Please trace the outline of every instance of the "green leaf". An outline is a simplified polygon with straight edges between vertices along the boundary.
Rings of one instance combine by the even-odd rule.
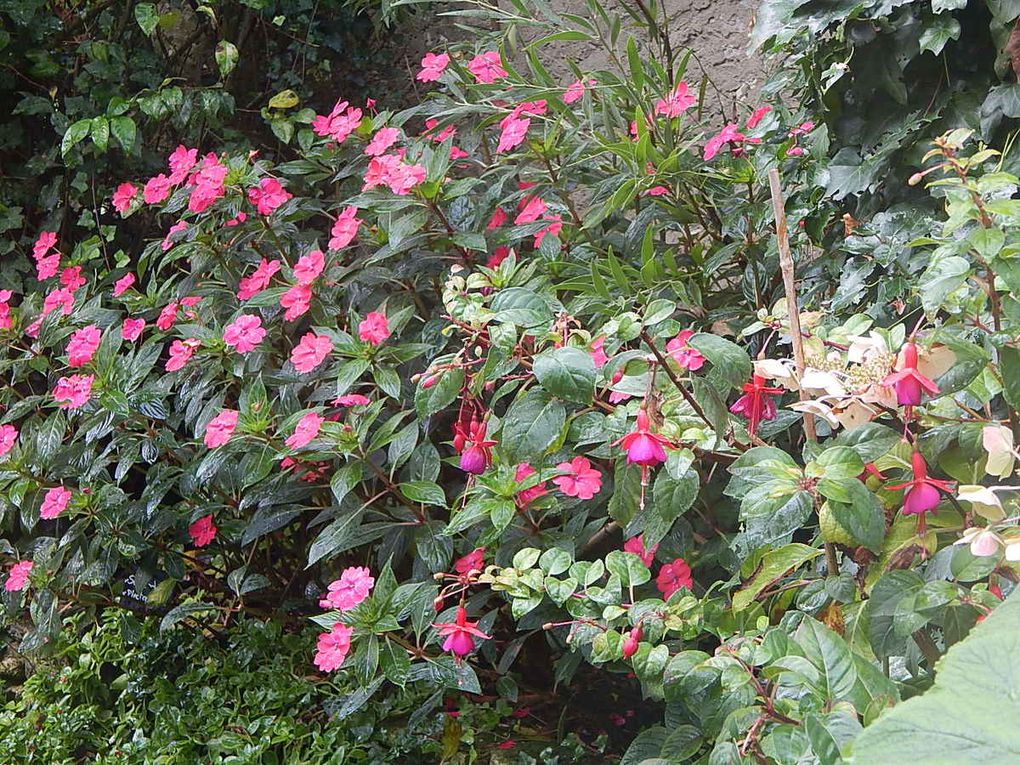
[[[805,679],[808,685],[820,698],[828,702],[845,699],[851,692],[857,681],[857,674],[851,650],[842,638],[820,622],[810,617],[805,617],[793,636],[794,641],[802,648],[805,657],[817,671],[817,678]]]
[[[907,761],[928,765],[1004,765],[1020,762],[1020,734],[1015,723],[1020,717],[1020,664],[1014,659],[1020,652],[1020,598],[1015,592],[964,639],[951,647],[937,665],[934,686],[923,694],[899,704],[863,731],[854,744],[853,762],[862,765],[899,765]]]
[[[901,437],[898,433],[888,427],[877,423],[871,422],[841,433],[836,439],[831,442],[832,446],[845,446],[854,450],[864,463],[870,463],[885,455],[894,447]]]
[[[848,502],[829,500],[829,506],[836,521],[857,543],[875,552],[880,551],[885,535],[885,516],[880,500],[863,483],[855,479],[845,480],[843,484],[849,495]]]
[[[108,120],[105,116],[98,116],[91,119],[90,133],[94,144],[99,151],[105,153],[108,149],[110,133],[110,124]]]
[[[607,570],[618,575],[623,587],[638,586],[650,580],[652,574],[636,554],[614,550],[607,555],[605,562]]]
[[[999,351],[999,364],[1003,385],[1003,396],[1008,404],[1015,410],[1020,410],[1020,348],[1012,346],[1003,346]]]
[[[942,308],[947,298],[965,282],[970,270],[970,265],[968,261],[960,256],[943,254],[936,252],[924,273],[919,277],[918,284],[921,302],[924,309],[928,314],[934,314]]]
[[[130,117],[124,116],[120,116],[110,119],[110,129],[111,133],[123,150],[128,153],[132,152],[135,146],[137,138],[137,129],[135,123]]]
[[[566,415],[563,404],[544,391],[532,390],[513,404],[507,412],[501,428],[501,445],[511,462],[531,462],[539,459],[558,438],[564,426]]]
[[[746,351],[735,343],[713,334],[705,333],[698,333],[689,338],[688,345],[702,353],[713,365],[708,379],[722,379],[732,388],[738,388],[750,379],[752,370],[751,360]]]
[[[925,24],[919,40],[920,51],[929,51],[938,56],[949,40],[958,40],[961,32],[960,22],[951,16],[938,16]]]
[[[70,125],[62,138],[61,147],[61,156],[66,156],[69,151],[88,136],[91,129],[92,123],[92,119],[83,119],[75,122]]]
[[[764,554],[752,578],[739,590],[733,595],[733,611],[741,611],[747,608],[758,595],[789,572],[820,555],[822,551],[800,543],[793,543]]]
[[[288,89],[275,94],[269,101],[267,105],[271,108],[284,110],[292,108],[296,106],[300,103],[300,99],[295,91]]]
[[[677,518],[689,509],[697,498],[700,485],[698,473],[689,467],[680,480],[675,479],[665,470],[660,471],[653,486],[651,507],[646,507],[643,515],[644,525],[643,533],[646,548],[659,543],[669,532]]]
[[[145,35],[151,37],[155,30],[160,20],[160,16],[154,3],[140,3],[134,6],[134,18]]]
[[[433,505],[442,506],[446,506],[446,497],[442,488],[434,482],[418,480],[401,483],[397,486],[406,498],[416,502]]]
[[[882,658],[905,653],[908,635],[897,633],[895,620],[901,601],[920,590],[924,583],[919,574],[909,570],[896,570],[885,574],[873,587],[866,607],[869,631],[869,640],[876,656]]]
[[[455,400],[461,391],[464,380],[464,372],[461,367],[443,372],[431,387],[426,388],[419,384],[415,390],[415,407],[419,416],[423,418],[437,413]]]
[[[551,308],[545,298],[534,290],[517,287],[502,290],[494,296],[491,306],[497,321],[510,323],[525,327],[548,324],[553,317]]]
[[[331,557],[352,547],[352,539],[356,544],[355,535],[361,524],[362,511],[358,511],[342,516],[328,525],[313,542],[309,548],[307,568],[323,558]]]
[[[215,49],[214,56],[221,78],[226,79],[230,73],[234,70],[238,62],[239,54],[237,47],[232,43],[226,40],[220,40]]]
[[[832,446],[824,451],[814,460],[805,467],[805,474],[809,477],[818,477],[836,481],[851,478],[855,479],[864,471],[864,462],[856,451],[846,446]]]
[[[594,362],[590,354],[576,347],[563,347],[535,355],[533,369],[537,379],[544,389],[554,395],[574,403],[589,404],[594,396],[596,370]]]

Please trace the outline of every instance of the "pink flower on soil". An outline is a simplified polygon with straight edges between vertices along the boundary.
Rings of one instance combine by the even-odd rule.
[[[503,125],[496,151],[497,153],[505,153],[515,148],[523,142],[526,136],[531,123],[530,118],[512,118]]]
[[[544,481],[530,488],[517,492],[517,501],[520,507],[525,509],[536,499],[541,496],[548,494]],[[537,472],[534,467],[527,463],[521,463],[516,466],[515,479],[519,484],[527,478]]]
[[[536,221],[544,215],[548,208],[547,204],[540,197],[535,196],[524,199],[522,207],[514,220],[514,225],[520,225]]]
[[[80,367],[90,362],[99,346],[101,339],[101,332],[96,325],[90,325],[74,332],[71,337],[66,348],[69,367]]]
[[[676,337],[669,341],[666,345],[667,354],[680,366],[690,371],[699,371],[705,363],[705,357],[697,350],[688,345],[688,341],[696,333],[692,330],[687,329],[679,332]]]
[[[286,321],[293,321],[308,311],[310,307],[310,303],[312,296],[312,291],[310,287],[306,285],[295,285],[280,297],[280,304],[285,310],[284,317]]]
[[[19,431],[14,425],[8,424],[0,425],[0,458],[9,453],[13,448],[19,435]]]
[[[286,191],[278,179],[274,178],[262,178],[257,187],[250,188],[247,193],[249,201],[255,206],[259,214],[267,216],[291,199],[292,195]]]
[[[340,578],[328,585],[328,591],[325,597],[319,601],[319,607],[345,611],[352,609],[365,600],[376,582],[367,567],[349,567],[342,572]]]
[[[292,449],[302,449],[313,441],[318,435],[321,425],[325,421],[323,417],[314,412],[309,412],[302,417],[298,422],[292,435],[286,439],[285,444]]]
[[[138,188],[129,182],[123,182],[116,188],[112,197],[112,202],[115,209],[122,215],[128,211],[138,192]]]
[[[473,636],[485,640],[491,637],[477,629],[478,622],[471,622],[467,620],[466,609],[462,606],[458,606],[456,613],[455,621],[451,623],[435,623],[431,626],[436,628],[440,637],[446,637],[441,648],[459,659],[469,654],[474,648]]]
[[[184,367],[193,354],[200,343],[196,338],[188,338],[184,340],[177,339],[172,342],[169,351],[169,358],[165,366],[165,371],[170,372],[177,371]]]
[[[61,409],[75,409],[80,408],[90,401],[94,375],[72,375],[72,376],[59,378],[53,390],[53,397]]]
[[[454,571],[461,575],[466,575],[473,571],[482,571],[484,567],[484,559],[485,547],[479,547],[455,561],[454,566]]]
[[[725,144],[742,142],[746,138],[743,134],[739,132],[735,123],[729,123],[716,135],[709,139],[704,148],[703,157],[703,161],[709,161],[714,158]]]
[[[648,418],[644,405],[638,410],[636,429],[617,441],[627,452],[627,462],[634,464],[650,467],[666,461],[665,445],[671,445],[669,440],[660,435],[651,432]]]
[[[656,587],[667,601],[678,589],[692,589],[693,583],[690,566],[681,558],[677,558],[672,563],[664,564],[661,568],[656,580]]]
[[[146,181],[143,193],[143,198],[146,204],[157,204],[163,202],[168,196],[173,184],[168,176],[162,173]]]
[[[237,296],[239,300],[246,301],[268,287],[273,275],[281,269],[281,260],[270,261],[262,258],[255,270],[249,275],[239,280]]]
[[[314,659],[315,667],[324,672],[331,672],[340,668],[351,648],[351,640],[354,629],[340,623],[335,623],[329,632],[321,634],[318,638],[317,649]]]
[[[918,348],[914,342],[906,342],[903,347],[900,354],[900,370],[889,374],[882,382],[883,386],[895,388],[898,405],[910,407],[920,405],[923,392],[927,392],[929,396],[935,396],[939,394],[940,390],[936,383],[920,373],[918,369]]]
[[[142,333],[146,325],[145,320],[140,318],[136,319],[132,318],[126,318],[123,323],[121,330],[122,338],[127,341],[132,342],[136,340]]]
[[[400,137],[400,129],[392,127],[383,127],[377,131],[369,142],[364,150],[364,154],[370,156],[379,156],[385,153]]]
[[[903,513],[909,515],[922,515],[927,512],[933,512],[941,500],[940,490],[948,492],[952,490],[954,485],[952,481],[930,478],[927,473],[927,464],[919,451],[913,451],[912,462],[913,477],[911,481],[885,487],[892,491],[906,489],[903,501]]]
[[[120,296],[136,283],[136,278],[134,273],[129,272],[116,281],[114,285],[113,296],[118,297]]]
[[[241,354],[245,354],[255,349],[266,335],[266,331],[262,326],[261,317],[253,315],[242,315],[233,322],[225,327],[223,338],[226,345],[234,349]]]
[[[313,332],[307,332],[292,351],[290,359],[298,371],[302,373],[309,373],[325,360],[333,349],[333,342],[327,337],[318,335]]]
[[[622,547],[624,551],[638,555],[646,567],[650,567],[654,561],[654,556],[658,549],[658,544],[654,545],[650,548],[646,548],[644,543],[643,534],[629,538]]]
[[[694,93],[689,93],[689,87],[686,82],[681,81],[672,93],[665,98],[656,102],[655,107],[655,113],[658,115],[663,115],[669,118],[675,118],[679,116],[690,107],[697,103],[697,97]]]
[[[415,76],[417,80],[423,82],[429,82],[438,81],[440,77],[450,62],[450,56],[445,53],[436,54],[431,52],[427,52],[421,61],[422,70]]]
[[[57,518],[65,509],[72,495],[71,491],[61,486],[49,489],[45,495],[40,510],[40,518],[47,520]]]
[[[323,253],[318,250],[313,250],[300,258],[294,267],[293,271],[294,277],[299,285],[306,286],[310,285],[323,271],[325,267],[325,258]]]
[[[563,494],[585,500],[593,498],[601,490],[602,476],[601,472],[591,466],[590,462],[587,458],[579,456],[568,462],[559,463],[556,467],[562,474],[552,478],[553,482]]]
[[[373,346],[377,346],[386,340],[390,336],[390,332],[386,315],[379,312],[370,312],[358,325],[359,338]]]
[[[338,216],[331,230],[327,249],[334,250],[339,250],[349,245],[356,237],[363,221],[357,217],[358,208],[348,205]]]
[[[220,412],[210,420],[206,427],[204,435],[204,443],[207,448],[216,448],[224,445],[229,442],[238,423],[239,412],[235,410],[225,409]]]
[[[189,535],[196,547],[204,547],[211,543],[215,538],[218,530],[214,523],[213,515],[209,514],[202,517],[190,524],[188,529]]]
[[[585,81],[578,79],[569,85],[566,89],[562,97],[562,101],[566,104],[571,104],[581,99],[585,91]]]
[[[4,586],[6,592],[15,592],[24,590],[28,583],[29,575],[33,568],[33,562],[27,560],[17,562],[12,565],[7,579]]]
[[[489,51],[476,56],[468,63],[467,68],[475,77],[477,82],[481,84],[492,84],[498,79],[506,77],[508,73],[501,65],[501,61],[500,54],[495,51]]]

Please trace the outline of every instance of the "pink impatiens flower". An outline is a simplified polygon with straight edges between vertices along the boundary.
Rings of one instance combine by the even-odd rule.
[[[297,424],[294,433],[284,441],[288,447],[292,449],[299,449],[303,448],[313,441],[317,436],[322,424],[325,420],[322,416],[314,412],[311,412],[304,415]]]
[[[170,372],[179,370],[185,366],[196,350],[200,345],[200,341],[194,338],[188,338],[183,340],[177,339],[172,342],[169,351],[169,358],[165,366],[165,371]]]
[[[190,524],[188,529],[189,535],[196,547],[204,547],[211,543],[215,538],[218,530],[214,523],[213,515],[209,514],[202,517]]]
[[[208,154],[203,159],[191,179],[194,184],[188,202],[189,212],[198,213],[204,212],[217,200],[225,194],[225,180],[229,170],[215,154]]]
[[[553,214],[545,217],[543,220],[548,221],[549,225],[545,228],[535,233],[534,238],[534,246],[537,248],[541,246],[542,242],[546,236],[558,237],[561,232],[563,227],[562,218],[559,214]]]
[[[19,434],[18,430],[14,425],[8,424],[0,425],[0,457],[3,457],[12,450]]]
[[[364,150],[364,154],[370,156],[379,156],[385,153],[400,137],[400,129],[392,127],[383,127],[376,132]]]
[[[739,132],[735,123],[728,123],[721,131],[706,142],[703,153],[703,161],[709,161],[714,158],[725,144],[730,143],[738,143],[745,140],[746,136]]]
[[[514,225],[520,225],[536,221],[544,215],[548,208],[547,204],[538,196],[524,198],[521,208],[514,220]]]
[[[24,590],[28,583],[28,579],[34,565],[32,561],[20,561],[13,564],[9,572],[8,578],[5,582],[4,587],[6,592],[16,592]]]
[[[675,118],[679,116],[690,107],[697,103],[697,96],[689,91],[689,85],[685,82],[681,81],[672,93],[670,93],[667,97],[656,102],[655,107],[655,114]]]
[[[348,101],[338,101],[329,115],[318,115],[313,119],[312,126],[313,132],[320,136],[332,138],[338,144],[343,143],[350,134],[357,128],[361,121],[363,112],[358,108],[350,107]]]
[[[900,370],[890,374],[882,381],[882,385],[893,388],[896,392],[897,402],[900,406],[911,407],[920,405],[923,392],[927,392],[929,396],[935,396],[939,394],[940,390],[936,383],[925,376],[918,371],[918,346],[913,342],[906,342],[903,347],[900,354]]]
[[[627,462],[645,467],[651,467],[666,461],[665,445],[670,445],[669,440],[662,436],[651,432],[649,420],[644,405],[638,411],[635,431],[629,433],[617,441],[627,452]]]
[[[284,317],[286,321],[293,321],[308,311],[313,293],[309,285],[295,285],[280,297],[280,304],[285,310]]]
[[[115,209],[122,215],[128,211],[138,192],[138,188],[129,182],[123,182],[116,188],[112,197],[112,203]]]
[[[512,117],[502,123],[502,129],[496,152],[499,153],[505,153],[515,148],[523,142],[526,136],[531,123],[530,118],[518,118]]]
[[[135,341],[142,333],[146,325],[145,319],[126,318],[121,328],[121,334],[123,339],[130,342]]]
[[[656,586],[665,599],[669,599],[677,590],[682,589],[690,590],[693,586],[693,580],[690,567],[682,558],[678,558],[671,562],[662,566],[656,580]]]
[[[169,194],[170,190],[174,184],[167,175],[161,173],[146,182],[143,192],[143,198],[146,204],[157,204],[163,202]]]
[[[324,672],[332,672],[341,667],[351,647],[351,639],[353,635],[354,629],[340,623],[335,623],[329,632],[321,634],[318,638],[317,649],[314,659],[315,667]]]
[[[370,312],[358,325],[359,338],[373,346],[377,346],[386,340],[390,336],[390,332],[386,315],[379,312]]]
[[[298,371],[302,373],[309,373],[327,357],[333,349],[333,342],[327,336],[320,336],[313,332],[307,332],[292,351],[290,359]]]
[[[239,300],[246,301],[268,287],[273,275],[281,269],[281,260],[268,261],[263,257],[253,273],[239,280],[237,296]]]
[[[624,551],[638,555],[642,562],[646,567],[650,567],[654,561],[654,556],[658,549],[658,544],[654,545],[650,548],[646,548],[644,542],[643,534],[627,539],[623,546]]]
[[[681,330],[677,335],[666,344],[667,354],[680,366],[690,371],[697,371],[702,368],[705,362],[705,357],[697,350],[688,345],[688,341],[696,334],[693,330]]]
[[[553,482],[563,494],[585,500],[593,498],[601,490],[602,477],[601,472],[593,468],[587,458],[579,456],[568,462],[559,463],[556,467],[562,474],[552,478]]]
[[[33,246],[33,259],[38,260],[48,254],[50,250],[55,247],[57,240],[57,236],[56,232],[42,231]]]
[[[544,481],[532,487],[519,491],[516,496],[517,502],[522,509],[526,509],[535,499],[548,493]],[[515,475],[515,481],[520,483],[530,476],[536,474],[536,469],[528,463],[521,463],[517,465]]]
[[[53,390],[53,397],[61,409],[75,409],[80,408],[90,401],[94,375],[70,375],[72,376],[59,378]]]
[[[746,128],[750,130],[756,127],[766,115],[772,111],[772,107],[767,105],[755,109],[749,118],[746,123]]]
[[[431,52],[427,52],[421,61],[422,70],[415,76],[417,80],[423,82],[431,82],[438,81],[440,77],[447,67],[450,61],[450,56],[445,53],[436,54]]]
[[[423,165],[409,165],[403,162],[401,156],[394,154],[387,154],[377,157],[373,157],[365,171],[363,190],[367,191],[378,186],[387,186],[394,195],[408,195],[412,188],[426,179],[427,171]]]
[[[476,56],[468,63],[467,68],[475,77],[477,82],[481,84],[493,84],[496,80],[507,76],[507,72],[501,65],[501,61],[500,54],[495,51],[489,51]]]
[[[74,332],[71,337],[66,348],[69,367],[80,367],[90,362],[99,346],[101,339],[101,332],[96,325],[90,325]]]
[[[484,566],[484,561],[485,547],[480,547],[473,550],[455,561],[453,567],[455,572],[461,575],[466,575],[473,571],[481,571]]]
[[[45,495],[40,510],[40,518],[47,520],[53,519],[57,517],[63,512],[72,496],[71,491],[61,486],[49,489]]]
[[[131,287],[135,284],[136,280],[134,273],[129,272],[115,282],[114,286],[113,295],[115,297],[119,297]]]
[[[474,649],[473,636],[485,640],[491,638],[477,628],[478,622],[471,622],[467,620],[466,609],[462,606],[458,606],[454,623],[436,623],[431,625],[437,629],[439,635],[446,638],[442,645],[442,649],[452,654],[458,659],[470,654]]]
[[[362,406],[370,403],[370,399],[361,394],[353,393],[355,394],[347,394],[336,398],[332,400],[333,405],[339,407]]]
[[[301,257],[295,265],[293,271],[294,277],[299,285],[306,286],[310,285],[323,271],[325,267],[325,258],[323,253],[319,250],[313,250]]]
[[[211,449],[222,446],[229,442],[238,423],[239,411],[226,409],[220,412],[210,420],[206,427],[203,440],[206,447]]]
[[[172,301],[164,307],[157,318],[156,323],[157,328],[164,332],[169,330],[176,321],[180,305],[177,301]]]
[[[264,338],[267,332],[262,326],[261,317],[253,315],[242,315],[233,322],[225,327],[223,338],[226,345],[234,349],[241,354],[245,354],[255,349]]]
[[[349,567],[344,570],[339,578],[328,585],[328,591],[324,598],[319,601],[320,607],[333,609],[341,611],[347,611],[355,607],[368,597],[375,582],[368,567]]]
[[[181,183],[196,164],[197,162],[198,149],[189,149],[182,145],[178,145],[168,158],[168,166],[171,171],[169,178],[170,183],[174,185]]]
[[[171,226],[161,244],[161,249],[165,252],[170,250],[177,239],[176,235],[181,232],[186,230],[188,227],[187,221],[179,221],[179,222]]]
[[[581,99],[586,89],[584,80],[578,79],[569,85],[566,89],[562,97],[564,104],[571,104]],[[589,80],[590,85],[593,81]]]
[[[60,283],[65,287],[73,292],[87,283],[81,274],[82,270],[82,266],[75,266],[63,269],[60,276]]]
[[[247,193],[249,201],[255,206],[260,215],[268,216],[293,197],[286,191],[278,179],[274,178],[262,178],[257,187],[250,188]]]
[[[591,344],[590,355],[596,368],[600,369],[607,363],[609,359],[604,350],[605,336],[600,336],[593,340]]]
[[[332,227],[328,244],[328,250],[339,250],[347,246],[354,240],[363,221],[357,217],[358,208],[348,205],[338,216],[336,221]]]
[[[37,281],[41,282],[53,277],[59,272],[61,255],[57,252],[49,255],[36,259],[37,277]]]

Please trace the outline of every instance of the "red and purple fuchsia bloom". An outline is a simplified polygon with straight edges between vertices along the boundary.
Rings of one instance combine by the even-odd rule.
[[[771,420],[776,417],[777,409],[773,396],[782,395],[783,388],[773,388],[765,385],[765,378],[759,375],[754,374],[750,383],[746,383],[741,387],[744,393],[730,408],[730,412],[743,415],[747,419],[749,436],[754,437],[762,420]]]
[[[936,396],[940,391],[939,387],[931,380],[918,371],[918,348],[914,342],[906,342],[903,347],[900,355],[901,369],[890,374],[881,382],[885,386],[894,388],[898,404],[909,408],[920,405],[923,392],[927,392],[929,396]]]
[[[616,443],[621,445],[627,452],[627,462],[645,467],[652,467],[666,461],[665,445],[671,446],[670,441],[661,435],[651,432],[646,409],[643,405],[639,410],[637,416],[636,429],[619,439]]]
[[[904,495],[903,510],[905,515],[919,515],[919,526],[923,529],[924,514],[935,510],[941,498],[940,491],[952,491],[954,482],[928,477],[926,461],[919,451],[915,450],[912,456],[913,479],[903,483],[887,486],[891,490],[907,489]]]
[[[466,609],[462,606],[458,606],[456,613],[455,621],[451,623],[436,623],[432,625],[438,630],[439,635],[446,638],[442,645],[442,649],[452,654],[459,660],[474,650],[473,636],[487,641],[491,637],[477,629],[478,622],[471,622],[467,621]]]

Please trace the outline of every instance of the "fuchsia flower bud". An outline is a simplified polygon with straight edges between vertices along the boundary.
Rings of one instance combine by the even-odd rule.
[[[927,392],[931,397],[939,394],[940,390],[936,384],[918,371],[918,352],[917,345],[913,342],[906,342],[903,347],[900,356],[901,369],[888,375],[881,383],[885,386],[894,388],[899,405],[909,407],[920,405],[922,398],[922,392]]]
[[[927,477],[927,464],[920,452],[915,450],[912,456],[913,479],[908,482],[887,486],[891,490],[907,489],[904,495],[903,510],[904,514],[921,516],[925,513],[934,511],[941,498],[940,490],[949,491],[953,488],[954,482]]]
[[[633,629],[625,635],[622,647],[623,659],[630,659],[637,651],[643,632],[641,625],[639,624]]]
[[[476,475],[483,474],[491,462],[491,449],[497,442],[486,439],[486,423],[476,421],[471,423],[466,433],[460,430],[454,435],[454,446],[461,452],[460,467],[465,472]]]

